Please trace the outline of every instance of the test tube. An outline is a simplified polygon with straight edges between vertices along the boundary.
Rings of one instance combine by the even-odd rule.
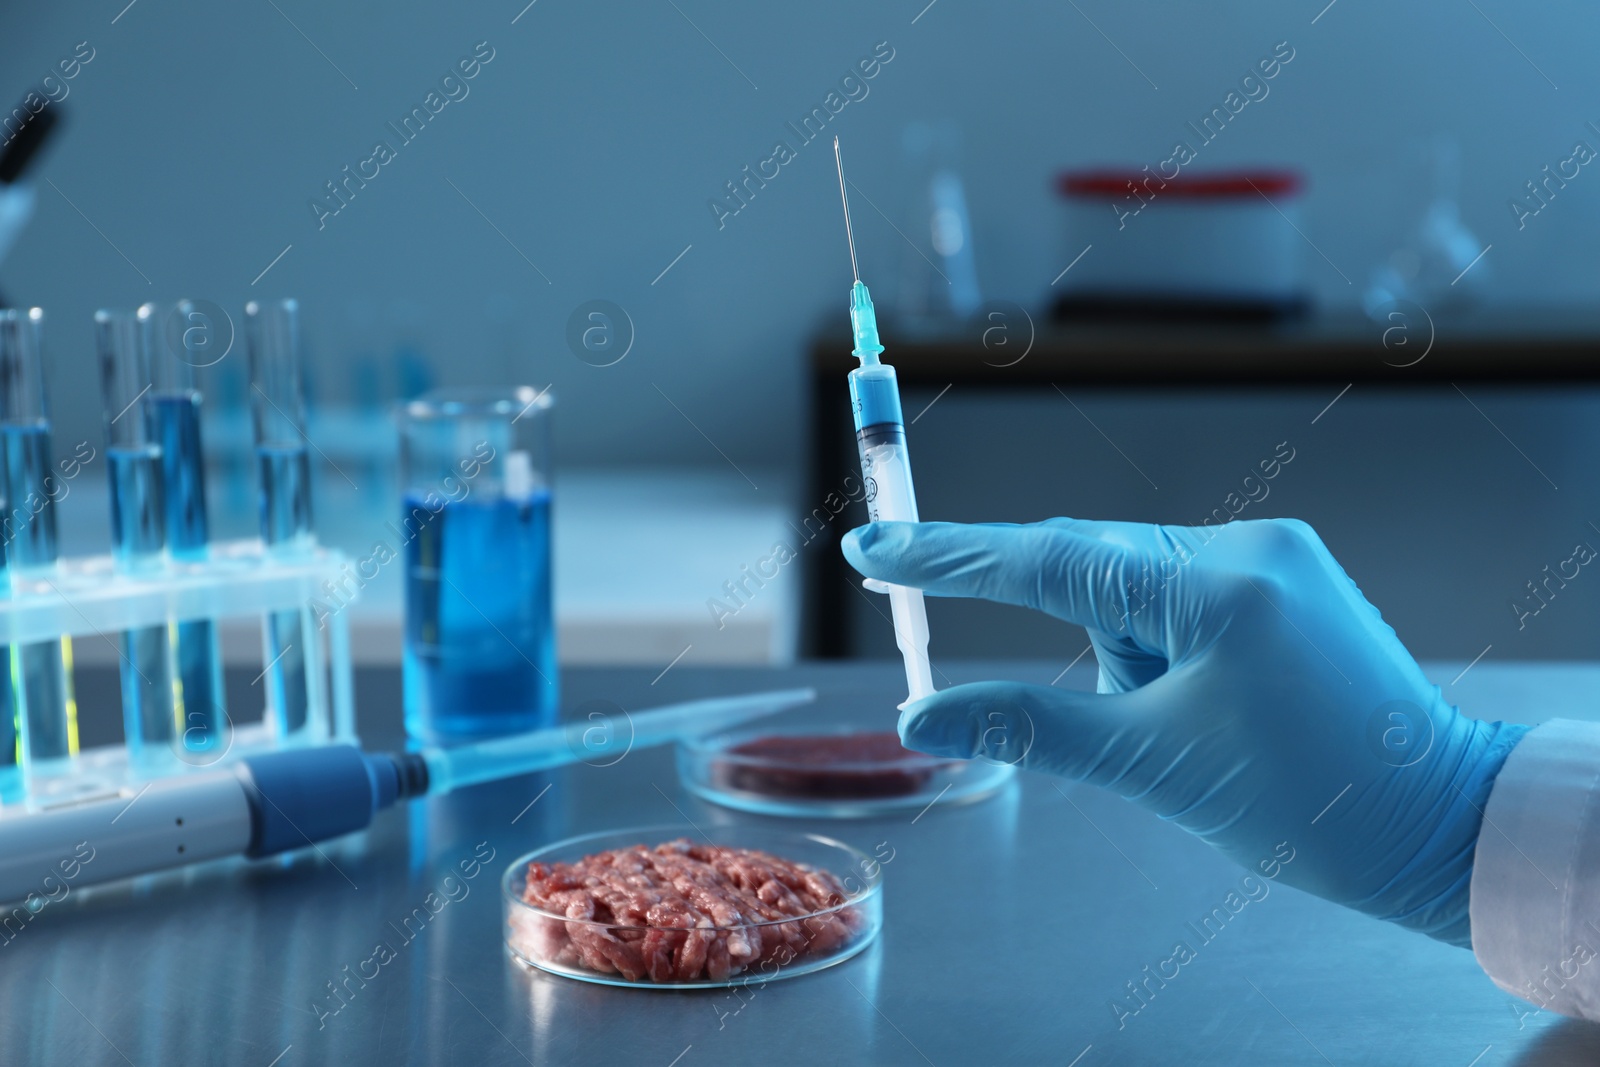
[[[150,358],[154,343],[156,306],[146,304],[135,313],[100,310],[95,318],[105,417],[114,565],[119,574],[136,575],[159,573],[164,565],[164,526],[162,458],[153,411],[143,400],[151,387]],[[180,730],[171,677],[169,626],[155,625],[123,632],[121,678],[125,741],[130,762],[140,768],[159,767],[171,758]]]
[[[10,645],[0,645],[0,805],[22,799],[23,794],[21,721],[24,716],[19,693],[13,683],[14,661]],[[9,495],[5,491],[4,478],[0,476],[0,511],[5,517],[0,524],[6,535],[0,537],[0,596],[8,595],[10,586],[11,527]],[[4,333],[0,331],[0,349],[6,344]],[[0,456],[0,470],[4,470],[3,456]],[[0,441],[0,452],[3,452],[3,441]]]
[[[12,803],[23,796],[20,723],[22,710],[12,679],[12,651],[10,646],[0,645],[0,804]],[[9,570],[6,559],[9,552],[8,539],[0,538],[0,589],[9,589]],[[0,505],[9,511],[1,494]]]
[[[195,365],[212,363],[209,356],[166,345],[151,355],[152,388],[148,396],[160,448],[164,501],[164,526],[169,557],[177,563],[202,561],[207,558],[209,534],[200,416],[202,395],[196,384]],[[175,623],[175,642],[177,717],[180,730],[179,753],[193,757],[223,750],[227,743],[227,719],[217,627],[213,619],[187,619]],[[190,326],[207,325],[204,313],[185,300],[176,306],[181,338],[188,339]]]
[[[0,310],[0,433],[4,440],[4,480],[7,514],[3,525],[11,578],[47,575],[54,571],[58,551],[55,500],[61,486],[51,475],[51,427],[42,365],[43,310]],[[65,634],[58,639],[32,643],[13,650],[11,684],[21,692],[20,731],[21,761],[26,774],[62,772],[78,749],[76,711],[70,676],[71,642]]]
[[[252,420],[260,486],[259,507],[261,537],[269,554],[284,555],[304,551],[313,544],[308,445],[304,430],[304,407],[300,360],[299,307],[295,299],[251,303],[246,304],[246,336],[250,368]],[[270,612],[264,621],[268,713],[279,737],[292,734],[307,725],[309,702],[306,647],[313,637],[300,610]]]

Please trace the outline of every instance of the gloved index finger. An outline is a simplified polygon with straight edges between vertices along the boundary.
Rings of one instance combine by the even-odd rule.
[[[1090,537],[1070,528],[1040,524],[1015,526],[938,523],[876,522],[849,532],[841,543],[847,559],[862,575],[942,596],[974,597],[1033,608],[1073,623],[1115,635],[1133,635],[1130,586],[1147,569],[1139,550]],[[1159,649],[1159,640],[1139,641]],[[1148,611],[1143,617],[1159,618],[1161,613]]]

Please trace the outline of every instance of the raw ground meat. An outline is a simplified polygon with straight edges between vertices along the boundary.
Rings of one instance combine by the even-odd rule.
[[[779,734],[755,738],[728,749],[729,755],[750,757],[772,765],[753,764],[733,759],[714,760],[711,772],[713,781],[721,788],[770,796],[842,800],[884,798],[915,794],[932,776],[937,767],[927,757],[904,748],[895,732],[859,732],[846,734],[786,735]]]
[[[650,848],[643,845],[597,853],[573,863],[529,864],[523,899],[541,910],[571,921],[519,910],[512,916],[512,937],[528,957],[555,965],[619,975],[628,980],[667,983],[722,981],[753,969],[773,973],[803,956],[830,953],[860,933],[865,921],[856,908],[845,907],[821,916],[813,914],[843,904],[849,897],[834,874],[756,850],[721,847],[679,839]]]

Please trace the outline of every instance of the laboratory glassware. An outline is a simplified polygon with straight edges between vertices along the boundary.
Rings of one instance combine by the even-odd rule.
[[[250,367],[251,412],[258,470],[260,532],[269,554],[281,556],[305,551],[313,546],[310,473],[302,381],[299,304],[294,298],[272,302],[251,301],[245,308],[246,337]],[[307,656],[317,635],[306,610],[273,612],[264,619],[267,710],[278,736],[291,736],[306,727],[310,695]]]
[[[211,328],[208,314],[186,300],[175,306],[180,344],[163,346],[151,355],[152,388],[146,399],[153,412],[161,454],[165,515],[165,533],[169,557],[176,563],[204,561],[208,555],[209,531],[201,424],[201,394],[195,373],[197,365],[210,364],[211,357],[187,346],[190,339]],[[215,622],[208,618],[178,620],[175,638],[180,755],[199,760],[226,749],[229,721],[226,711],[219,639]]]
[[[737,810],[782,817],[848,819],[875,817],[897,811],[919,812],[936,803],[942,808],[981,800],[992,795],[1015,775],[1015,768],[998,762],[935,756],[906,749],[893,729],[865,732],[857,702],[849,701],[822,702],[768,722],[699,733],[680,742],[675,756],[680,780],[685,788],[706,801]]]
[[[1229,169],[1160,177],[1146,165],[1143,170],[1094,168],[1061,172],[1056,183],[1064,204],[1066,226],[1057,276],[1051,282],[1055,317],[1066,320],[1203,321],[1282,321],[1304,315],[1311,307],[1301,237],[1305,177],[1297,170],[1278,168]],[[984,321],[1002,327],[1005,321],[990,311]]]
[[[403,544],[405,583],[403,671],[406,725],[412,736],[432,741],[514,733],[549,725],[555,718],[559,698],[552,608],[548,428],[551,394],[522,387],[504,389],[437,390],[401,408],[401,517],[394,532]]]
[[[847,375],[870,521],[919,521],[895,370],[880,361],[881,346],[871,295],[859,276],[838,138],[834,142],[854,280],[850,298],[850,312],[855,343],[854,354],[861,364]],[[901,707],[934,693],[928,654],[929,633],[923,591],[891,584],[888,589],[897,644],[903,655],[909,695]]]
[[[905,226],[913,241],[901,248],[900,294],[895,320],[923,330],[948,330],[952,321],[968,320],[978,312],[982,303],[975,261],[971,219],[959,163],[961,139],[959,127],[947,122],[914,122],[907,125],[901,137],[907,211]]]
[[[21,720],[23,712],[18,691],[14,687],[12,675],[13,651],[9,645],[0,645],[0,804],[10,803],[22,798],[24,790],[21,759]],[[10,549],[8,538],[0,538],[0,590],[9,589],[9,568],[7,559]]]
[[[764,986],[766,982],[811,973],[847,960],[867,948],[881,931],[883,864],[850,846],[824,836],[755,826],[713,826],[708,830],[689,824],[640,827],[587,834],[546,845],[511,862],[501,881],[506,948],[523,964],[573,979],[640,990]],[[546,910],[525,898],[530,865],[571,864],[598,853],[645,848],[681,840],[708,846],[713,857],[723,849],[751,849],[834,876],[838,884],[827,895],[827,905],[807,913],[766,920],[752,909],[729,908],[732,918],[719,910],[686,933],[681,915],[662,908],[671,918],[652,926],[657,908],[641,926],[621,918],[576,918]],[[629,954],[612,952],[613,946],[641,942],[660,951]]]
[[[118,574],[151,577],[164,568],[165,528],[161,451],[152,409],[145,401],[151,384],[150,363],[156,328],[156,306],[148,303],[133,313],[99,310],[95,316],[96,342],[101,372],[112,524],[112,556]],[[125,738],[130,764],[143,771],[169,763],[180,731],[171,678],[169,625],[152,625],[124,631],[121,636],[121,685]]]
[[[13,583],[20,577],[48,579],[58,559],[57,500],[64,484],[52,474],[51,422],[43,373],[42,345],[44,314],[40,308],[0,311],[0,427],[4,437],[6,513],[4,527],[8,566]],[[71,638],[61,639],[31,643],[12,650],[12,687],[20,689],[22,762],[25,776],[66,773],[78,747],[76,713],[70,670]]]
[[[1362,297],[1363,310],[1374,320],[1387,325],[1397,322],[1395,311],[1405,314],[1404,304],[1420,306],[1431,314],[1443,311],[1463,311],[1482,299],[1493,280],[1493,268],[1482,260],[1486,247],[1464,223],[1460,209],[1460,144],[1452,135],[1438,135],[1424,142],[1420,156],[1388,163],[1390,170],[1412,171],[1413,180],[1394,183],[1407,193],[1425,189],[1425,198],[1410,200],[1406,207],[1409,218],[1401,241],[1371,273]]]

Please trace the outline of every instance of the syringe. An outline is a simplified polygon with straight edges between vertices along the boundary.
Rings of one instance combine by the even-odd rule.
[[[875,312],[868,290],[859,277],[838,137],[834,144],[854,280],[849,305],[855,344],[854,354],[861,364],[847,375],[870,521],[919,521],[894,367],[880,363],[879,354],[885,350],[879,341]],[[901,707],[934,693],[928,654],[929,633],[923,591],[891,584],[888,589],[897,644],[903,655],[909,695]]]
[[[347,744],[287,749],[244,758],[229,767],[164,778],[133,790],[0,818],[0,903],[18,901],[37,891],[40,875],[63,857],[87,845],[94,863],[85,865],[75,886],[107,882],[233,855],[259,858],[300,848],[366,828],[377,811],[402,801],[587,760],[610,767],[632,751],[727,728],[815,700],[815,689],[793,689],[698,700],[623,716],[615,729],[599,727],[587,720],[473,744],[395,753],[367,753]]]

